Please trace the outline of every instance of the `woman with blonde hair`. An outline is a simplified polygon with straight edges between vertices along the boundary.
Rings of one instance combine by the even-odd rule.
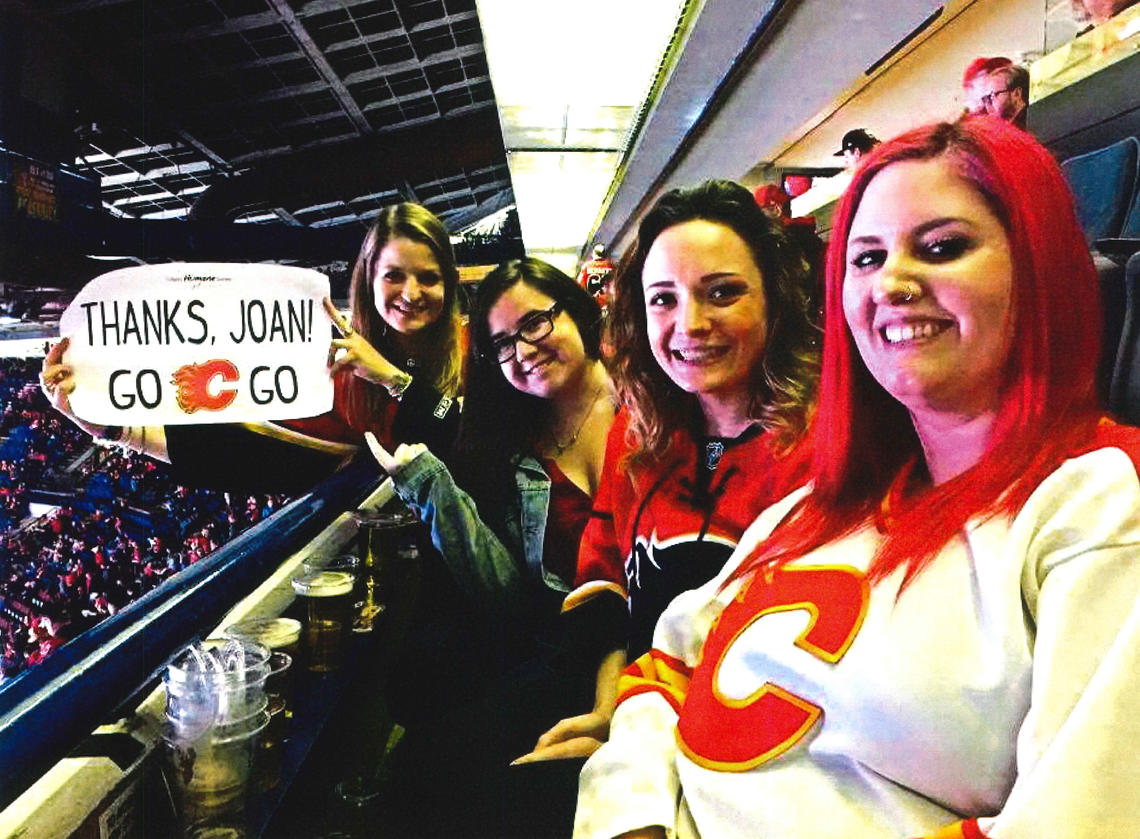
[[[448,234],[438,218],[419,204],[403,203],[383,208],[366,236],[353,270],[350,292],[351,320],[347,320],[326,300],[326,308],[341,336],[331,341],[329,363],[334,382],[334,407],[324,415],[305,419],[235,425],[104,427],[81,420],[72,413],[67,396],[75,387],[71,366],[66,362],[67,337],[54,345],[43,361],[41,385],[54,407],[98,440],[115,443],[173,464],[179,479],[188,483],[288,492],[305,490],[350,458],[363,447],[363,434],[369,430],[388,445],[404,442],[425,442],[441,453],[449,448],[457,427],[464,343],[457,303],[458,271]]]

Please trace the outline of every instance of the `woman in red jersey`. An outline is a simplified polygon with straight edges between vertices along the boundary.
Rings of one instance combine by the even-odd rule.
[[[693,189],[675,190],[663,196],[640,223],[637,241],[618,270],[611,316],[615,379],[625,407],[611,429],[602,480],[580,548],[575,587],[563,606],[575,647],[590,647],[598,666],[593,710],[564,720],[542,736],[528,760],[586,754],[605,738],[621,667],[647,650],[656,618],[676,594],[704,583],[718,572],[756,511],[779,497],[783,479],[777,465],[805,428],[818,367],[811,303],[814,279],[802,252],[741,185],[711,180]]]

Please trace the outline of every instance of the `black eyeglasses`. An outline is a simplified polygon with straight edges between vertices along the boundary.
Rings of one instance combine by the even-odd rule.
[[[1013,89],[1009,88],[998,90],[986,94],[980,97],[980,101],[987,107],[992,106],[994,98],[999,95],[1004,93],[1008,93]]]
[[[511,359],[516,353],[516,344],[519,340],[532,345],[546,338],[552,333],[554,326],[554,320],[563,309],[562,304],[557,302],[546,310],[532,313],[525,319],[516,332],[496,339],[492,342],[492,353],[497,359],[499,363],[503,363]]]

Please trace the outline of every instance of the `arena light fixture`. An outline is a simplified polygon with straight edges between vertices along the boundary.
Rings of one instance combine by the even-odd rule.
[[[489,68],[499,112],[522,234],[527,251],[572,272],[629,143],[634,126],[685,6],[684,0],[580,0],[572,4],[535,3],[531,0],[476,0]]]

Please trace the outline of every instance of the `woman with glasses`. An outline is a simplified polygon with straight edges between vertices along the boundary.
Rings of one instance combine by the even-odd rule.
[[[540,259],[526,258],[498,265],[480,284],[471,312],[467,387],[461,426],[451,471],[425,445],[401,445],[391,453],[370,437],[373,454],[392,478],[397,493],[430,526],[432,538],[463,593],[479,605],[485,626],[500,636],[486,692],[448,716],[429,719],[422,737],[410,745],[401,783],[410,786],[403,798],[415,801],[414,835],[455,835],[476,820],[478,835],[556,835],[570,832],[576,769],[559,783],[537,783],[525,792],[514,787],[524,770],[507,770],[508,760],[526,750],[535,732],[587,700],[590,687],[584,671],[574,672],[560,657],[560,604],[573,583],[579,542],[600,480],[607,435],[616,413],[611,384],[600,358],[600,310],[591,295],[568,276]],[[448,800],[431,807],[433,795],[446,795]]]
[[[73,415],[67,397],[75,386],[70,365],[64,361],[68,339],[56,343],[44,360],[41,379],[51,404],[93,436],[174,464],[179,479],[190,483],[302,492],[360,450],[363,432],[370,430],[389,445],[401,441],[426,441],[439,451],[448,448],[457,428],[463,353],[462,329],[457,306],[458,270],[448,235],[441,221],[423,206],[405,203],[385,207],[367,233],[354,268],[350,287],[351,321],[344,319],[327,300],[326,308],[341,336],[331,341],[329,363],[334,382],[334,410],[320,417],[271,423],[122,428],[95,426]]]
[[[777,498],[785,465],[780,462],[805,429],[818,368],[811,301],[816,281],[802,252],[788,237],[781,224],[768,217],[745,188],[726,181],[709,181],[695,188],[667,192],[641,221],[636,242],[617,272],[611,318],[615,376],[625,408],[611,431],[601,486],[580,549],[575,588],[564,604],[570,636],[586,648],[596,667],[593,711],[565,719],[541,737],[527,761],[586,755],[605,739],[616,695],[618,675],[628,655],[636,658],[648,649],[655,620],[676,594],[704,583],[719,571],[755,512]]]
[[[530,611],[538,594],[552,613],[573,581],[579,538],[600,478],[606,437],[615,413],[611,384],[600,358],[599,309],[589,294],[559,270],[541,260],[530,258],[503,263],[481,281],[471,312],[467,392],[454,461],[462,490],[437,456],[422,444],[402,445],[391,453],[370,438],[374,455],[392,478],[398,495],[415,509],[431,527],[433,539],[465,591],[482,601],[490,613]]]

